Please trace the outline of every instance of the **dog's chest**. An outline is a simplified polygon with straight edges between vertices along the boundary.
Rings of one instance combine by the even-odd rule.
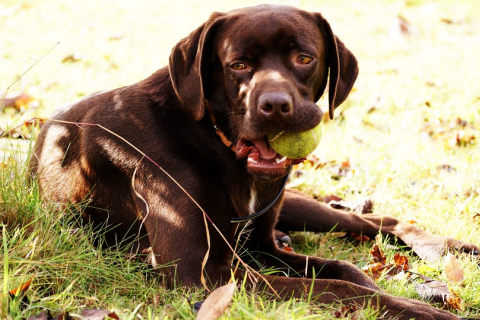
[[[255,213],[256,210],[258,205],[257,195],[257,191],[255,187],[256,186],[251,186],[250,191],[250,197],[248,203],[248,208],[247,206],[248,214],[250,215],[254,213]]]
[[[236,196],[232,197],[232,203],[236,212],[235,217],[246,217],[252,215],[256,215],[259,211],[263,211],[275,204],[281,184],[275,183],[266,183],[253,181],[245,185],[238,190],[237,188]]]

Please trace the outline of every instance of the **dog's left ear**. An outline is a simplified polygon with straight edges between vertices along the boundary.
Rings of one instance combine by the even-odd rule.
[[[326,42],[327,62],[330,69],[329,86],[329,113],[330,119],[333,119],[335,108],[339,106],[347,97],[351,90],[358,75],[358,64],[354,55],[348,50],[340,39],[334,35],[328,22],[319,14],[317,15],[320,30],[324,36]],[[317,101],[322,95],[325,88],[321,88],[316,94],[315,101]]]
[[[195,120],[198,121],[202,119],[205,113],[204,94],[204,85],[203,80],[207,77],[208,69],[208,65],[213,58],[213,44],[215,31],[219,28],[223,19],[220,18],[226,15],[222,13],[213,13],[207,21],[188,36],[175,45],[171,53],[169,60],[169,71],[175,92],[180,101]]]

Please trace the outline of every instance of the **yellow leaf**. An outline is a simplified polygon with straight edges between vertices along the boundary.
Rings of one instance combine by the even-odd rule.
[[[453,309],[463,311],[464,309],[464,304],[463,300],[454,293],[450,291],[445,300],[445,305]]]
[[[213,291],[203,303],[197,315],[196,320],[214,320],[221,316],[228,306],[232,299],[236,286],[236,282],[233,282],[226,285],[220,287]]]
[[[449,281],[458,282],[462,282],[463,280],[464,275],[463,270],[460,263],[456,258],[455,256],[449,253],[448,254],[445,258],[444,263],[444,270],[446,277]]]
[[[427,274],[435,272],[437,269],[434,268],[430,266],[426,265],[422,265],[417,268],[417,272],[423,274]]]

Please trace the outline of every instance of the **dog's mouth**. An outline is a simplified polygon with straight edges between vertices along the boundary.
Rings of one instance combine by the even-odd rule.
[[[264,138],[252,140],[242,139],[237,143],[236,152],[238,159],[247,159],[247,170],[252,174],[262,176],[267,176],[271,178],[285,175],[289,166],[303,162],[306,158],[298,159],[290,159],[279,154],[271,148],[266,136]]]

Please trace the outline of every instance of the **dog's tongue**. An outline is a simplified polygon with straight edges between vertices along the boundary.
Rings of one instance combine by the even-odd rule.
[[[261,159],[270,160],[274,159],[277,155],[277,152],[272,149],[265,139],[260,139],[256,140],[252,140],[251,143],[258,149],[259,155]]]
[[[247,159],[247,168],[250,173],[259,175],[270,176],[281,176],[285,175],[289,166],[295,164],[301,163],[304,159],[289,159],[280,155],[270,147],[266,136],[262,139],[256,139],[252,140],[240,139],[236,146],[236,154],[239,159]]]

